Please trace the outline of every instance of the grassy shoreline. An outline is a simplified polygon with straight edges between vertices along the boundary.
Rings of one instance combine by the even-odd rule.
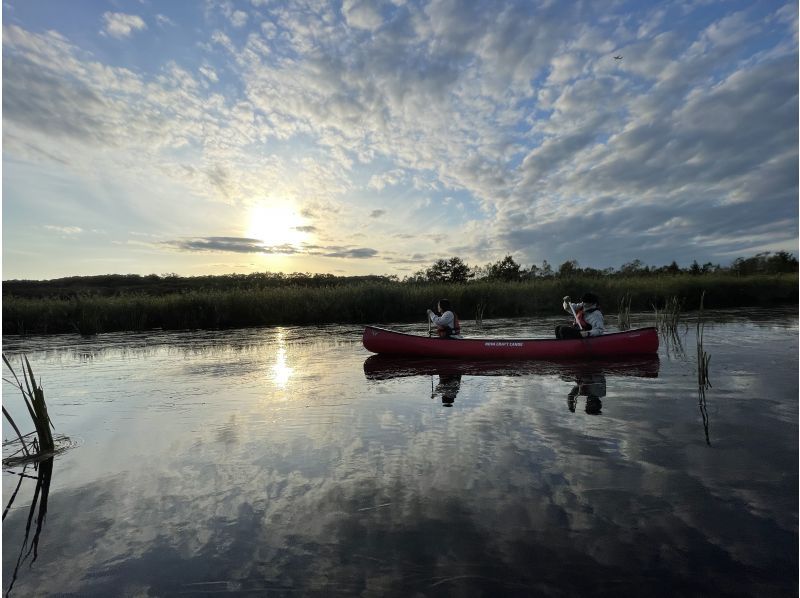
[[[695,309],[704,290],[707,309],[793,304],[798,302],[798,274],[737,276],[730,274],[694,275],[643,277],[585,277],[538,279],[519,282],[480,281],[461,284],[366,281],[355,284],[314,287],[288,285],[275,288],[248,289],[244,288],[195,290],[166,294],[126,293],[113,296],[82,294],[66,297],[22,297],[7,295],[3,297],[3,334],[46,334],[76,332],[84,334],[155,329],[199,329],[295,324],[411,322],[416,320],[440,297],[449,297],[461,319],[473,319],[482,305],[484,318],[533,316],[561,313],[561,297],[569,295],[576,299],[588,289],[600,295],[606,315],[615,314],[621,297],[628,294],[632,310],[651,310],[653,305],[660,307],[670,298],[677,297],[686,309]]]

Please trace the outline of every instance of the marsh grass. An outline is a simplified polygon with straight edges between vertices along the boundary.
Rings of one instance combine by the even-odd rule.
[[[664,301],[664,306],[660,310],[655,303],[652,307],[654,308],[656,326],[661,333],[671,336],[677,336],[679,323],[681,318],[682,306],[683,301],[676,296],[671,296]]]
[[[669,298],[676,297],[682,302],[695,303],[704,289],[706,303],[715,308],[789,303],[798,301],[797,275],[762,275],[746,277],[721,274],[704,276],[626,277],[583,277],[542,279],[520,282],[474,281],[466,284],[389,282],[385,281],[315,287],[293,286],[196,290],[158,295],[141,293],[111,296],[91,295],[27,298],[5,295],[3,302],[3,334],[93,333],[157,329],[199,329],[294,324],[415,322],[437,298],[449,297],[459,315],[475,314],[479,321],[488,318],[528,317],[561,314],[561,297],[590,290],[599,295],[603,306],[618,306],[625,296],[629,310],[645,311],[652,305],[663,305]]]
[[[13,377],[13,380],[4,377],[3,380],[19,389],[35,429],[36,439],[30,444],[25,442],[25,437],[30,437],[33,433],[23,436],[9,412],[3,406],[3,414],[17,434],[20,447],[18,451],[8,457],[2,458],[5,465],[10,462],[22,452],[24,459],[33,459],[54,454],[55,446],[51,428],[54,428],[48,412],[43,389],[36,379],[29,361],[26,356],[22,356],[22,382],[16,374],[7,357],[3,354],[3,361]]]
[[[631,295],[627,293],[620,298],[618,305],[618,327],[620,331],[625,331],[631,328]]]
[[[676,296],[672,296],[665,299],[661,309],[655,304],[651,305],[654,311],[655,325],[659,332],[668,353],[673,353],[677,355],[685,355],[680,329],[683,300]]]

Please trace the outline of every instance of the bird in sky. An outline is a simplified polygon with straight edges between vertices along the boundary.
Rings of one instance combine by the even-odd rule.
[[[615,61],[616,60],[622,60],[623,58],[623,56],[621,55],[617,55],[613,57]]]

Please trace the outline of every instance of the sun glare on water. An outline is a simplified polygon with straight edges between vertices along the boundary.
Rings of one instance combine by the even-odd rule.
[[[250,211],[247,237],[260,240],[269,246],[296,245],[304,241],[309,234],[300,228],[305,223],[294,207],[287,203],[267,203],[254,206]]]

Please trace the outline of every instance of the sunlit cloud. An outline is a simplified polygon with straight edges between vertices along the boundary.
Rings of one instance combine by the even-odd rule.
[[[133,15],[121,13],[107,12],[103,14],[104,27],[101,33],[118,38],[122,38],[129,37],[133,32],[148,29],[143,19],[137,15]]]

